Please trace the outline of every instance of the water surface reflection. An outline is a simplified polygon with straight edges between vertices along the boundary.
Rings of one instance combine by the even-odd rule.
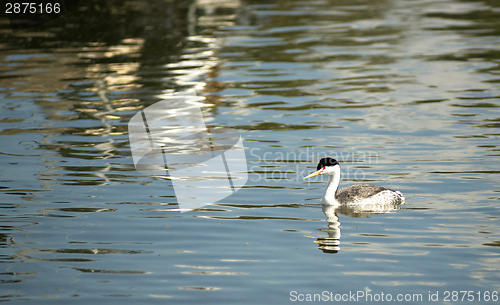
[[[371,204],[369,205],[344,205],[340,206],[322,205],[322,210],[325,215],[328,224],[327,228],[321,229],[320,230],[327,233],[329,237],[317,237],[316,242],[318,245],[318,249],[322,250],[325,253],[338,253],[340,249],[341,225],[338,215],[342,215],[355,218],[365,218],[371,215],[387,213],[394,211],[400,208],[400,205],[394,204]]]

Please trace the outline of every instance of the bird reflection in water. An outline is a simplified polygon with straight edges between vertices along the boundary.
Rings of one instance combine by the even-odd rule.
[[[317,237],[315,242],[318,244],[318,249],[322,250],[325,253],[337,253],[340,249],[340,240],[341,234],[339,216],[340,215],[357,218],[366,218],[370,215],[387,213],[399,209],[401,205],[392,203],[387,203],[385,204],[364,204],[360,205],[354,204],[336,206],[328,205],[322,205],[322,210],[326,217],[328,225],[326,228],[320,229],[320,231],[326,232],[329,236]]]

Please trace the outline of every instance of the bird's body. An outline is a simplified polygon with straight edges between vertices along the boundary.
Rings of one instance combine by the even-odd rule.
[[[357,185],[351,185],[343,188],[337,191],[336,195],[337,199],[340,203],[357,203],[361,204],[368,199],[373,202],[377,202],[396,201],[399,199],[403,199],[401,193],[387,188],[374,185],[366,184],[359,184]]]
[[[324,196],[322,202],[325,205],[339,206],[346,205],[378,205],[382,206],[387,205],[398,205],[403,203],[405,198],[401,192],[392,190],[387,188],[369,184],[361,184],[348,186],[338,190],[340,179],[340,165],[335,159],[329,158],[322,158],[318,164],[316,172],[304,178],[309,178],[321,174],[326,174],[330,176],[330,180]]]

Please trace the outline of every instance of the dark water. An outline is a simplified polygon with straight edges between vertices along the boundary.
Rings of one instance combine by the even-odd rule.
[[[496,1],[363,1],[191,2],[87,1],[61,17],[37,27],[12,32],[7,19],[2,19],[0,34],[0,209],[0,300],[21,304],[136,304],[140,303],[207,304],[285,304],[314,293],[366,294],[355,301],[365,302],[390,294],[394,303],[499,304],[494,294],[500,290],[500,140],[500,4]],[[203,97],[203,116],[209,126],[222,126],[239,131],[244,141],[249,178],[245,186],[233,195],[195,211],[180,213],[173,188],[168,179],[135,171],[126,124],[135,113],[164,99],[191,90]],[[400,190],[407,198],[401,209],[369,216],[365,211],[324,211],[319,204],[327,178],[305,181],[301,178],[314,170],[319,157],[335,156],[343,166],[342,184],[373,183]],[[472,291],[464,296],[452,291]],[[395,302],[398,294],[407,300]]]

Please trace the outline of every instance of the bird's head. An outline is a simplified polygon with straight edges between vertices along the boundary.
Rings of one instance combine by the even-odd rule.
[[[319,162],[317,166],[317,171],[303,178],[307,179],[315,176],[321,174],[334,175],[339,170],[340,166],[337,160],[334,159],[329,157],[325,157],[327,158],[322,158]]]

